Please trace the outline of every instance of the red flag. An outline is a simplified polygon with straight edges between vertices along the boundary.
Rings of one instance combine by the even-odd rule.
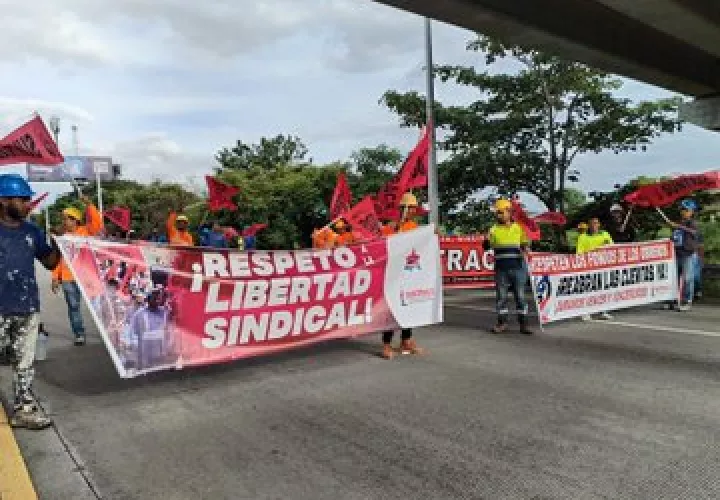
[[[696,191],[716,189],[720,189],[720,170],[701,174],[687,175],[680,176],[670,180],[655,183],[640,187],[635,191],[625,196],[625,201],[637,206],[654,208],[668,206],[680,199],[687,196]]]
[[[341,216],[352,226],[353,231],[359,235],[361,239],[365,239],[370,240],[382,237],[379,221],[375,209],[375,205],[371,196],[366,196],[365,198]]]
[[[516,222],[522,226],[528,238],[532,241],[540,240],[541,234],[540,228],[537,224],[525,211],[521,205],[518,198],[516,197],[512,199],[513,211],[513,217]]]
[[[423,188],[427,187],[428,181],[428,166],[429,158],[430,138],[426,127],[419,141],[406,160],[396,178],[401,192],[405,192],[414,189]]]
[[[247,228],[242,231],[242,235],[243,237],[250,236],[254,236],[258,233],[257,232],[266,228],[268,224],[261,223],[257,223],[259,224],[254,224]]]
[[[565,215],[560,212],[552,212],[546,212],[535,217],[532,219],[537,223],[542,223],[560,226],[563,226],[567,224],[567,220]]]
[[[406,160],[398,173],[387,183],[381,189],[375,197],[376,213],[384,219],[400,219],[399,203],[404,193],[410,190],[426,187],[428,182],[428,169],[430,138],[426,127],[423,131],[419,141]]]
[[[239,192],[238,188],[224,183],[211,176],[205,176],[209,195],[208,204],[209,210],[215,212],[223,209],[234,210],[238,208],[236,204],[232,199]]]
[[[28,203],[27,207],[29,211],[32,211],[46,199],[49,194],[50,193],[46,192],[44,194]]]
[[[108,210],[105,210],[104,213],[105,218],[106,218],[125,231],[129,231],[131,226],[131,212],[128,208],[124,207],[113,207]]]
[[[352,194],[345,175],[344,173],[340,173],[337,178],[336,185],[332,197],[330,205],[330,219],[334,220],[344,212],[350,209],[352,202]]]
[[[41,117],[37,116],[31,120],[15,130],[0,140],[0,166],[18,163],[29,163],[39,165],[58,165],[64,162],[64,158],[49,133]]]

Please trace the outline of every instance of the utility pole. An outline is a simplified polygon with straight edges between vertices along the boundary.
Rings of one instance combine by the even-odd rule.
[[[430,18],[425,18],[426,65],[426,124],[430,145],[429,144],[428,171],[428,201],[430,209],[429,222],[438,228],[440,222],[439,213],[438,174],[437,168],[436,145],[435,128],[433,112],[434,106],[434,78],[432,44],[432,30]]]

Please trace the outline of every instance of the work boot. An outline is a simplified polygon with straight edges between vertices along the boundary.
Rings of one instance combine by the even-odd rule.
[[[42,430],[52,425],[52,420],[41,413],[38,407],[33,405],[32,406],[26,405],[15,409],[10,423],[13,428],[25,428],[31,430]]]
[[[497,322],[495,326],[493,328],[491,332],[495,334],[500,334],[505,332],[507,328],[507,316],[501,315],[502,316],[498,316]]]
[[[86,343],[86,338],[85,334],[79,334],[75,336],[74,345],[77,346],[84,346]]]
[[[383,344],[383,349],[381,355],[381,357],[388,360],[392,360],[394,358],[395,354],[391,344]]]
[[[528,327],[527,322],[527,317],[524,315],[519,315],[518,320],[520,328],[520,333],[526,335],[532,335],[534,332]]]
[[[418,347],[416,341],[411,338],[402,340],[401,345],[401,353],[406,355],[407,354],[412,354],[419,355],[424,353],[424,350],[422,348]]]

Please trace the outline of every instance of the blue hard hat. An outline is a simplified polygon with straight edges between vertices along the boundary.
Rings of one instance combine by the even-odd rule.
[[[697,211],[698,207],[698,205],[694,200],[690,199],[684,199],[680,204],[682,209],[693,211]]]
[[[0,174],[0,197],[15,197],[30,198],[35,194],[26,180],[20,174]]]

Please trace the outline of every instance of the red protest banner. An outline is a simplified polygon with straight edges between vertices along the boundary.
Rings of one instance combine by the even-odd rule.
[[[113,207],[103,212],[104,216],[113,223],[125,231],[129,231],[131,226],[131,212],[128,208],[124,207]]]
[[[563,226],[567,224],[567,220],[565,215],[560,212],[546,212],[532,218],[536,223],[542,223],[560,226]]]
[[[442,291],[438,285],[438,240],[429,226],[385,239],[379,239],[364,244],[328,249],[289,251],[239,251],[193,248],[171,248],[142,243],[127,244],[68,236],[58,237],[58,245],[73,271],[75,262],[68,253],[76,246],[96,263],[75,276],[82,291],[100,281],[100,293],[87,305],[121,377],[131,377],[159,370],[212,364],[287,350],[325,341],[401,328],[411,328],[442,321]],[[116,292],[106,285],[104,266],[121,261],[131,274],[134,292],[145,292],[146,302],[118,301]],[[111,309],[101,305],[109,302],[118,306]],[[413,266],[406,265],[410,256]]]
[[[720,189],[720,170],[701,174],[687,175],[680,176],[672,179],[642,186],[635,191],[625,196],[625,201],[634,205],[646,208],[656,208],[670,205],[694,192],[705,190]]]
[[[348,221],[352,227],[354,232],[358,234],[362,240],[369,240],[382,237],[381,227],[375,209],[374,201],[370,196],[366,196],[364,199],[342,215],[343,218]]]
[[[64,162],[64,158],[48,131],[41,117],[37,116],[0,140],[0,166],[19,163],[30,163],[38,165],[57,165]]]
[[[350,209],[352,202],[352,195],[345,173],[340,173],[337,178],[336,185],[332,197],[330,205],[330,219],[333,220],[340,216],[343,213]]]
[[[483,245],[484,238],[480,236],[445,236],[440,238],[440,248],[444,288],[452,289],[475,288],[494,288],[494,257],[491,251],[484,250]]]
[[[215,212],[223,209],[232,210],[237,210],[237,206],[233,199],[234,196],[240,192],[238,188],[224,183],[211,176],[205,176],[209,196],[208,201],[208,206],[209,210]]]

